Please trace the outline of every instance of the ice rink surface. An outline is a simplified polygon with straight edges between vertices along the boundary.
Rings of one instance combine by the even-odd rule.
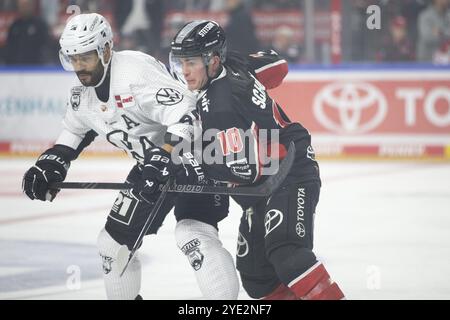
[[[413,162],[321,161],[321,171],[323,184],[315,222],[315,254],[324,262],[333,278],[337,281],[349,299],[450,299],[450,162]],[[0,299],[105,299],[100,258],[96,249],[96,239],[116,196],[116,191],[62,190],[53,203],[29,200],[21,191],[22,174],[35,162],[30,158],[13,159],[7,158],[0,161]],[[191,266],[176,246],[174,236],[175,219],[170,213],[157,236],[147,236],[140,251],[143,264],[142,296],[146,299],[202,299]],[[79,159],[73,163],[66,181],[123,181],[133,164],[131,160],[115,158]],[[225,247],[234,255],[236,250],[237,229],[241,213],[237,205],[232,203],[230,215],[220,223],[220,235]],[[242,288],[239,299],[249,299]]]

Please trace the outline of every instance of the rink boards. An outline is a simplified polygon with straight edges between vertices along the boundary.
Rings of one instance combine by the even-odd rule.
[[[427,159],[450,160],[450,67],[410,66],[400,67],[337,67],[333,68],[319,67],[293,67],[281,86],[270,92],[271,96],[281,105],[291,120],[300,122],[313,134],[312,143],[318,156],[322,158],[376,158]],[[27,155],[39,153],[55,140],[60,130],[70,87],[74,80],[74,75],[54,69],[2,69],[0,73],[0,155]],[[97,142],[87,153],[93,155],[112,155],[121,154],[105,142]]]

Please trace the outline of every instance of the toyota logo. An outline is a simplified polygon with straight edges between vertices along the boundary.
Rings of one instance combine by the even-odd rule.
[[[236,252],[237,257],[243,257],[247,255],[249,251],[249,247],[248,242],[240,232],[239,232],[238,236],[237,245],[237,254]]]
[[[377,88],[370,84],[362,82],[340,82],[325,86],[315,97],[313,105],[313,111],[316,118],[322,126],[330,130],[339,133],[360,133],[367,132],[377,127],[385,118],[387,111],[387,103],[385,98],[381,92]]]
[[[264,222],[265,228],[265,237],[282,223],[283,219],[283,213],[280,211],[276,209],[271,209],[266,213]]]
[[[303,238],[305,236],[306,230],[304,226],[301,222],[298,222],[296,225],[296,232],[298,235],[298,236]]]

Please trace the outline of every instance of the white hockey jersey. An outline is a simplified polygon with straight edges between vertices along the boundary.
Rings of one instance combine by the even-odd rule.
[[[128,155],[143,164],[144,150],[154,145],[159,146],[163,145],[166,132],[189,140],[192,136],[192,126],[187,123],[179,122],[183,117],[195,109],[196,97],[180,83],[173,79],[163,64],[152,57],[143,53],[134,51],[113,52],[111,64],[109,99],[106,103],[99,100],[94,87],[83,87],[79,81],[71,89],[65,117],[63,121],[63,130],[56,142],[76,149],[80,144],[88,131],[93,130],[100,136],[104,137],[115,146],[126,151]]]

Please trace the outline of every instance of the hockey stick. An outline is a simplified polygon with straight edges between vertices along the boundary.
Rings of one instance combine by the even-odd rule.
[[[209,194],[217,194],[247,196],[268,196],[276,190],[289,173],[295,158],[295,146],[293,142],[291,142],[286,156],[282,161],[276,174],[272,175],[262,184],[254,186],[231,187],[219,186],[195,185],[173,184],[169,186],[167,192],[186,193]],[[51,189],[96,189],[119,190],[124,190],[133,188],[133,185],[128,183],[108,183],[86,182],[60,182],[51,184]],[[164,185],[160,185],[160,191]]]
[[[140,246],[142,242],[144,237],[151,226],[163,202],[166,197],[169,187],[172,183],[173,178],[170,178],[163,187],[161,193],[147,219],[145,222],[143,227],[138,237],[135,242],[133,247],[128,256],[127,261],[121,273],[119,274],[121,278],[128,266],[136,251]],[[118,255],[118,260],[120,260],[120,252]],[[128,250],[124,251],[127,252]]]

